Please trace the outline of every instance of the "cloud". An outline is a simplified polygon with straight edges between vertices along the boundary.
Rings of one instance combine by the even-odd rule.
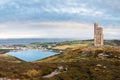
[[[0,26],[0,38],[68,38],[85,39],[93,39],[94,35],[94,29],[93,24],[87,24],[75,22],[13,22],[15,23],[11,22],[6,22],[8,23],[1,23]],[[104,31],[105,39],[120,39],[119,33],[120,29],[119,25],[118,27],[116,26],[115,28],[111,26],[112,27],[106,26],[104,26]]]
[[[73,23],[59,22],[53,22],[55,23],[51,22],[31,22],[21,23],[15,22],[17,23],[8,23],[0,24],[0,38],[19,38],[30,37],[37,38],[35,37],[44,38],[82,38],[80,39],[92,38],[92,35],[90,36],[88,36],[88,34],[92,34],[93,31],[92,32],[93,28],[92,25],[88,24],[84,24],[72,22]],[[18,28],[15,28],[16,27]]]
[[[69,7],[63,8],[59,7],[61,8],[57,7],[51,7],[47,8],[43,7],[44,11],[49,12],[55,13],[54,12],[58,14],[77,14],[82,15],[93,16],[97,16],[95,15],[99,16],[103,16],[104,13],[103,12],[92,9],[88,8],[80,7]]]
[[[23,1],[19,0],[3,0],[5,1],[0,1],[0,22],[19,21],[68,21],[79,22],[83,22],[90,23],[97,20],[102,24],[104,25],[104,24],[109,22],[110,25],[117,24],[115,25],[120,25],[119,20],[120,22],[120,9],[119,5],[120,1],[118,0],[115,1],[111,0],[87,0],[89,1],[81,0],[28,0],[30,1],[26,0]]]
[[[96,21],[97,21],[101,24],[99,25],[105,26],[105,35],[107,36],[106,38],[116,38],[120,38],[119,34],[120,20],[120,8],[119,3],[120,5],[120,0],[114,0],[116,1],[110,0],[87,0],[89,1],[81,0],[1,0],[0,3],[0,35],[3,37],[49,37],[62,37],[85,38],[93,38],[93,25],[90,25]],[[115,27],[115,26],[117,26],[116,30]]]

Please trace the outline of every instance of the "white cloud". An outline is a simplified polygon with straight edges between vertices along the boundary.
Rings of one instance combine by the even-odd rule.
[[[106,27],[105,29],[104,27],[104,32],[106,40],[107,39],[120,39],[120,35],[119,31],[120,33],[120,28],[118,27]]]
[[[92,25],[88,24],[77,23],[71,22],[29,22],[23,23],[25,22],[17,23],[18,22],[14,23],[16,22],[12,23],[0,24],[0,26],[4,26],[2,27],[0,27],[0,38],[17,38],[32,37],[37,38],[35,37],[46,38],[77,38],[84,39],[89,37],[90,38],[94,37],[92,35],[93,29]]]
[[[91,39],[93,38],[94,30],[93,24],[86,24],[74,22],[10,22],[6,23],[0,24],[0,38],[29,38],[27,37],[32,38],[38,38],[36,37],[43,38],[72,38],[87,39]],[[120,39],[120,32],[119,34],[120,29],[118,25],[118,27],[112,27],[104,26],[104,31],[105,39]]]
[[[4,38],[18,37],[61,37],[66,38],[70,37],[79,38],[93,38],[93,25],[91,24],[86,24],[78,23],[79,21],[83,22],[87,23],[87,22],[91,23],[97,20],[103,25],[105,24],[108,25],[120,25],[120,15],[119,13],[120,9],[120,5],[119,7],[120,0],[112,1],[114,0],[87,0],[89,1],[81,0],[0,0],[0,22],[6,22],[2,24],[0,24],[0,38]],[[108,27],[108,29],[105,25],[104,30],[105,34],[105,38],[120,38],[119,33],[120,29],[118,28],[119,26],[116,28],[112,27]],[[57,21],[55,22],[49,22],[51,21]],[[19,21],[17,22],[12,22],[14,21]],[[21,22],[21,21],[25,21],[26,22]],[[32,22],[27,22],[27,21],[31,21]],[[59,22],[59,21],[63,21],[64,22]],[[73,22],[68,22],[68,21],[72,21]],[[7,22],[8,20],[8,24]]]
[[[11,0],[0,0],[0,5],[3,5],[9,2]]]
[[[94,9],[80,6],[74,7],[75,6],[69,7],[70,6],[66,7],[58,6],[59,7],[52,6],[48,6],[50,7],[42,7],[43,10],[47,12],[54,12],[58,14],[66,14],[64,13],[69,14],[77,14],[81,15],[94,16],[102,16],[105,14],[103,13],[105,12]]]
[[[98,20],[102,22],[103,20],[106,24],[106,22],[110,22],[110,24],[120,24],[119,22],[120,18],[119,12],[120,10],[119,6],[120,0],[117,0],[113,2],[113,0],[105,0],[107,1],[101,0],[91,0],[87,1],[83,0],[1,0],[0,3],[0,21],[16,21],[14,20],[20,21],[24,20],[27,21],[31,20],[32,21],[36,20],[40,21],[44,20],[49,21],[69,21],[69,17],[72,22],[78,21],[82,21],[86,22],[89,21]],[[115,22],[116,21],[118,22]]]

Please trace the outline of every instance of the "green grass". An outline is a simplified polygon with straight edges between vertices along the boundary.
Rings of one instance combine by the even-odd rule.
[[[15,62],[20,60],[10,56],[1,57],[0,60],[0,77],[2,78],[6,77],[10,79],[30,80],[119,80],[120,78],[120,63],[119,59],[120,55],[120,49],[119,47],[105,46],[103,47],[87,47],[75,49],[69,50],[67,50],[61,54],[44,59],[40,61],[34,62],[22,62],[24,61],[17,62]],[[67,67],[68,70],[64,72],[64,71],[57,75],[50,78],[42,78],[42,76],[49,74],[56,69],[59,66]],[[111,56],[104,58],[106,59],[100,59],[99,60],[98,55],[102,53],[109,55]],[[96,66],[99,65],[101,66]],[[2,55],[4,55],[3,53]]]
[[[105,46],[103,47],[88,47],[75,49],[69,50],[67,50],[61,54],[50,57],[42,60],[37,61],[40,62],[54,62],[52,63],[56,62],[54,63],[60,62],[64,62],[62,61],[66,62],[70,62],[80,60],[86,59],[87,60],[96,60],[100,59],[101,60],[99,56],[101,54],[109,56],[107,57],[102,57],[106,59],[104,60],[119,60],[120,58],[120,48],[118,47]]]
[[[105,41],[105,44],[108,45],[114,45],[114,46],[113,46],[93,47],[93,40],[85,40],[81,41],[70,41],[54,43],[36,43],[25,45],[28,46],[36,46],[42,45],[46,47],[49,46],[68,45],[79,44],[91,44],[87,47],[82,47],[75,49],[70,49],[60,54],[41,60],[39,60],[35,62],[25,62],[21,61],[16,58],[9,56],[1,56],[0,59],[0,78],[2,78],[6,77],[10,79],[30,80],[120,80],[120,47],[114,47],[117,44],[117,46],[119,46],[119,41]],[[59,74],[50,78],[42,78],[42,76],[46,75],[57,69],[58,65],[59,66],[67,67],[69,69],[65,72],[62,72]],[[98,55],[102,53],[103,54],[109,55],[109,56],[104,58],[104,59],[99,58]],[[7,50],[0,50],[1,53],[7,53],[6,52]],[[16,62],[16,61],[20,61],[21,62]],[[99,65],[101,66],[96,66]],[[2,54],[3,55],[5,54]]]
[[[116,46],[120,46],[120,40],[105,40],[105,45],[109,45]]]
[[[109,61],[103,60],[99,61],[93,60],[88,61],[88,60],[80,60],[76,62],[59,63],[29,63],[25,62],[17,63],[9,62],[5,61],[7,62],[2,62],[1,60],[0,65],[1,63],[0,68],[1,68],[0,72],[0,76],[1,78],[6,77],[10,79],[14,79],[27,80],[119,80],[120,78],[120,62],[118,61]],[[57,69],[58,65],[59,66],[67,67],[68,70],[66,72],[62,72],[59,74],[50,78],[43,78],[41,77],[50,73],[56,69]],[[97,66],[98,64],[102,66]]]

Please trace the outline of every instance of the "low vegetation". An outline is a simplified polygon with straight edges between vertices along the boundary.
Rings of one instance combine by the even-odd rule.
[[[40,46],[44,47],[49,50],[58,51],[63,51],[69,49],[82,47],[93,46],[94,41],[92,39],[90,40],[77,40],[71,41],[57,42],[42,42],[44,43],[40,42],[34,43],[26,45],[22,45],[25,46]],[[120,46],[120,40],[105,40],[104,43],[105,45],[116,46]]]
[[[4,54],[0,54],[0,63],[1,61],[14,62],[18,62],[18,63],[22,61],[22,60],[19,59],[15,57]]]
[[[0,54],[2,54],[6,53],[10,51],[10,49],[0,49]]]
[[[43,47],[44,46],[53,46],[51,47],[63,46],[67,45],[71,46],[79,44],[86,44],[89,46],[76,47],[68,49],[69,48],[64,49],[64,53],[63,51],[62,53],[45,59],[36,61],[37,62],[25,62],[18,59],[14,57],[9,56],[4,54],[0,54],[0,79],[3,78],[9,79],[14,80],[12,79],[25,80],[120,80],[120,48],[118,43],[120,42],[116,41],[115,40],[114,45],[117,44],[117,46],[109,46],[95,47],[91,46],[93,45],[93,40],[87,40],[89,41],[85,41],[79,42],[81,41],[69,42],[49,43],[44,43]],[[46,78],[42,77],[49,74],[58,69],[59,66],[63,66],[65,70],[65,71],[63,70],[58,74],[52,77]],[[113,45],[111,42],[107,41],[107,43],[105,40],[105,44],[108,45]],[[43,43],[38,44],[36,45],[42,45]],[[31,44],[34,45],[35,47],[35,44]]]
[[[11,79],[28,80],[119,80],[120,78],[120,61],[114,61],[98,60],[99,61],[95,60],[79,60],[75,62],[69,62],[53,63],[29,63],[23,62],[19,63],[5,62],[1,62],[0,65],[0,77],[2,78],[6,78],[4,77]],[[67,67],[67,71],[63,71],[59,74],[49,78],[43,78],[43,76],[49,74],[55,70],[56,70],[58,66],[60,66]]]
[[[115,61],[116,60],[120,60],[120,47],[105,46],[101,47],[87,47],[74,49],[70,50],[66,50],[66,51],[60,54],[56,55],[52,57],[47,58],[42,60],[37,61],[39,62],[54,62],[52,63],[56,62],[54,63],[59,62],[74,62],[80,60],[111,60]]]
[[[118,46],[120,46],[120,40],[105,40],[105,45]]]
[[[1,68],[0,73],[0,77],[3,78],[5,77],[10,79],[14,79],[27,80],[38,80],[43,77],[41,76],[44,75],[48,74],[56,68],[56,65],[51,64],[39,63],[34,63],[22,62],[18,63],[5,61],[0,61],[0,70]]]
[[[6,54],[4,54],[10,51],[9,49],[0,49],[0,63],[1,61],[14,62],[19,62],[23,61],[15,57],[10,56]]]

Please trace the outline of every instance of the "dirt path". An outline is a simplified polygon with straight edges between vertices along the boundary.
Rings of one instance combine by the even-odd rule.
[[[67,70],[66,66],[65,68],[62,66],[58,66],[58,68],[54,70],[54,71],[47,75],[43,76],[43,78],[50,78],[63,72],[66,72]]]
[[[44,78],[48,78],[52,77],[61,73],[57,68],[56,70],[55,70],[49,74],[42,77]]]

